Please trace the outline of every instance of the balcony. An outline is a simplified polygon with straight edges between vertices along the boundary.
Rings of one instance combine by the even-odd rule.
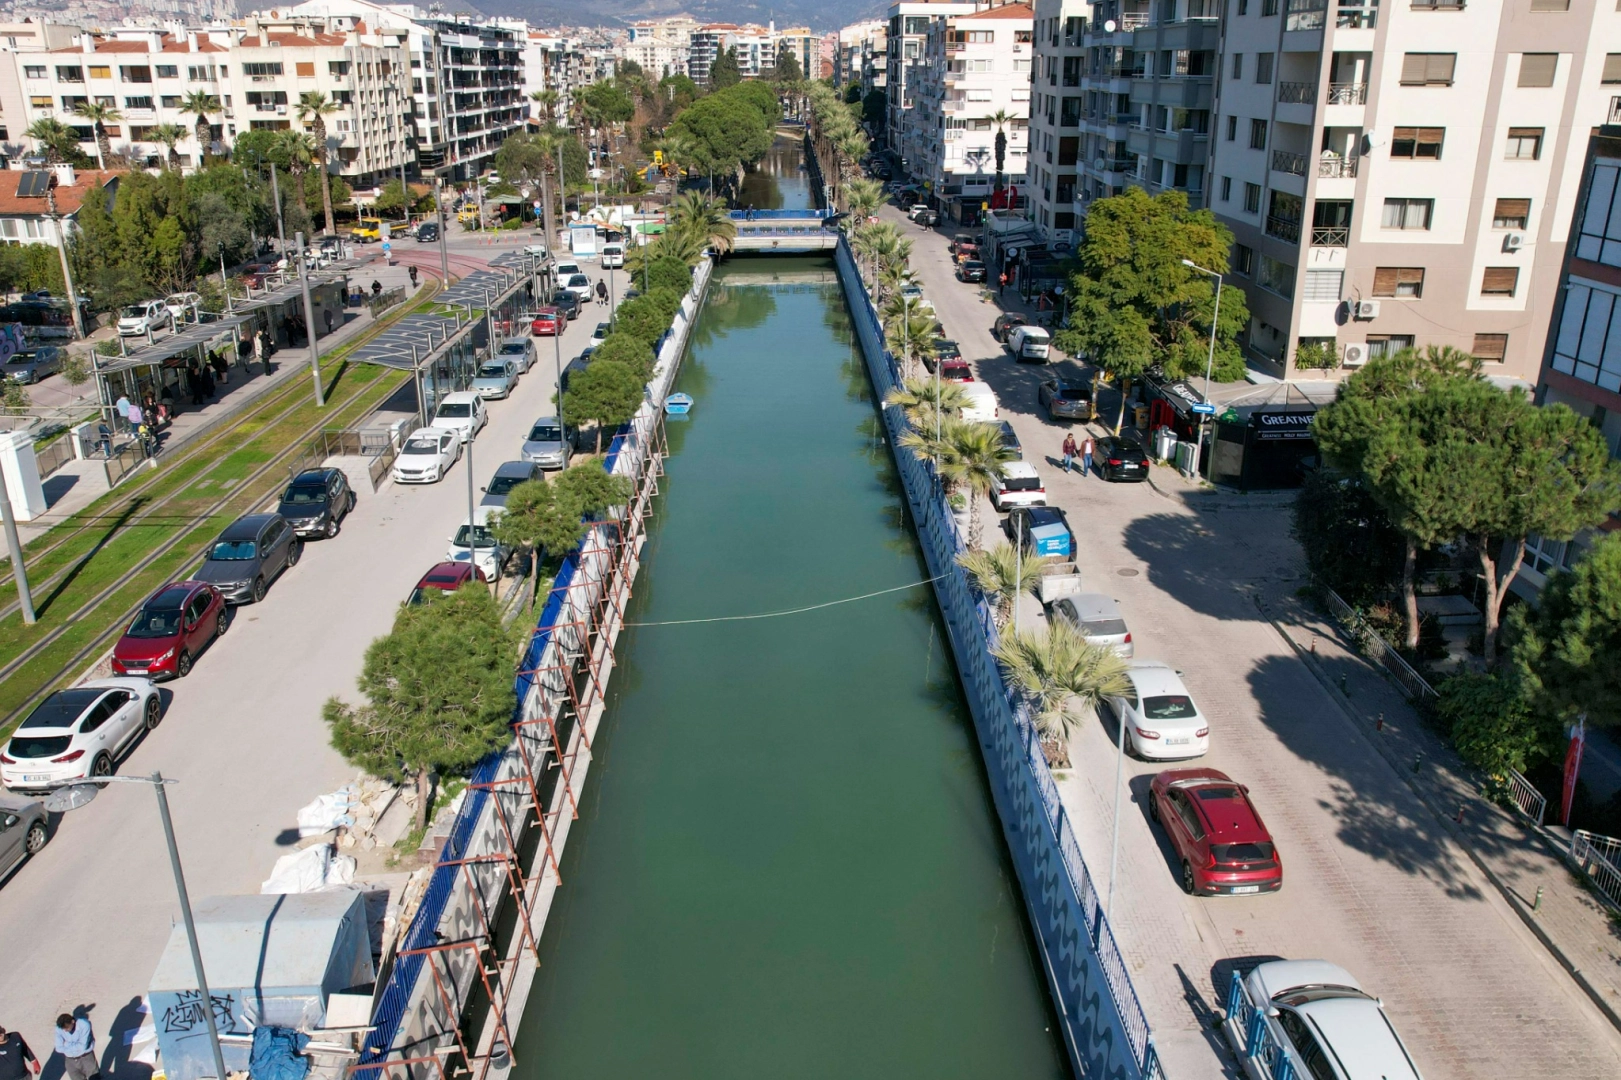
[[[1349,240],[1349,226],[1330,226],[1328,227],[1313,227],[1311,237],[1312,246],[1331,247],[1347,247]],[[1269,222],[1269,232],[1271,231]]]
[[[1314,104],[1317,96],[1318,84],[1314,82],[1279,82],[1277,89],[1277,99],[1280,104]]]
[[[1356,178],[1360,157],[1341,157],[1336,155],[1319,157],[1317,173],[1319,178],[1337,179],[1342,178]]]
[[[1322,30],[1326,24],[1327,0],[1287,0],[1285,31]]]
[[[1616,124],[1621,123],[1621,96],[1612,97],[1609,108],[1607,124]]]
[[[1122,14],[1120,20],[1120,29],[1127,31],[1131,31],[1151,25],[1152,17],[1149,12],[1128,12]]]
[[[1365,5],[1358,3],[1347,4],[1343,3],[1338,6],[1335,26],[1340,29],[1376,29],[1378,10],[1376,5]]]
[[[1298,243],[1300,238],[1301,222],[1297,220],[1275,216],[1267,217],[1265,228],[1265,232],[1269,235],[1289,243]]]
[[[1308,158],[1304,155],[1280,150],[1274,150],[1272,156],[1272,169],[1286,174],[1304,177],[1307,173]]]
[[[1326,104],[1332,105],[1362,105],[1366,103],[1367,82],[1344,82],[1329,84]]]

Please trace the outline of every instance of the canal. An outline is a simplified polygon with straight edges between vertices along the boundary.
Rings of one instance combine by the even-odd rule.
[[[736,204],[737,209],[807,208],[814,205],[811,181],[805,167],[801,139],[779,135],[765,157],[745,175]]]
[[[717,274],[677,386],[698,399],[690,418],[670,423],[671,456],[639,581],[623,637],[589,784],[565,858],[515,1056],[516,1077],[689,1079],[1058,1077],[1068,1072],[975,745],[928,586],[904,587],[928,576],[908,525],[839,288],[826,259],[731,260]],[[793,609],[898,588],[872,598],[794,615],[742,621],[685,622]]]

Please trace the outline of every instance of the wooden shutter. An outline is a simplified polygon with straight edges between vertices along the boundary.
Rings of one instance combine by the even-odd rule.
[[[1487,267],[1484,272],[1481,290],[1483,295],[1513,295],[1516,290],[1519,267]]]
[[[1505,358],[1508,335],[1504,334],[1474,334],[1472,354],[1482,361],[1495,362],[1501,362]]]
[[[1403,85],[1424,84],[1428,66],[1428,55],[1421,53],[1405,53],[1400,80]]]
[[[297,77],[314,77],[315,73],[315,66],[313,62],[297,62],[295,68]]]
[[[1456,54],[1452,53],[1434,53],[1428,55],[1428,61],[1425,81],[1429,83],[1441,83],[1449,85],[1454,81]]]
[[[1400,83],[1406,85],[1451,84],[1454,77],[1456,53],[1410,53],[1404,54]]]
[[[1557,69],[1558,53],[1553,53],[1522,53],[1518,81],[1518,87],[1552,87]]]
[[[1380,267],[1375,270],[1373,289],[1373,294],[1378,297],[1394,296],[1399,273],[1398,268]]]
[[[1604,84],[1610,84],[1621,83],[1621,53],[1611,53],[1606,55],[1601,81]]]
[[[1531,199],[1500,198],[1495,201],[1494,222],[1520,222],[1516,224],[1497,226],[1507,228],[1523,228],[1529,217],[1531,204]]]
[[[1531,0],[1530,10],[1534,12],[1569,11],[1569,0]]]

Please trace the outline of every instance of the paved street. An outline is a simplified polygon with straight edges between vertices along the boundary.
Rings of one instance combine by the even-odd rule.
[[[292,851],[298,808],[356,775],[328,746],[320,706],[332,694],[355,698],[354,684],[368,643],[388,630],[396,607],[427,568],[444,556],[448,539],[467,512],[466,457],[439,484],[371,492],[363,476],[356,478],[361,500],[337,539],[307,544],[302,561],[273,584],[264,603],[238,609],[229,631],[198,659],[195,673],[166,687],[167,711],[162,725],[134,749],[119,771],[144,774],[156,769],[181,781],[169,791],[192,897],[257,891],[278,856]],[[60,819],[48,848],[0,886],[0,955],[8,959],[0,990],[0,1022],[48,1050],[53,1017],[77,1006],[86,1006],[99,1034],[104,1070],[121,1061],[115,1029],[128,1027],[178,912],[153,796],[139,787],[112,785],[92,804]],[[474,483],[482,486],[499,462],[514,458],[532,420],[553,411],[553,346],[536,338],[539,361],[508,401],[491,402],[491,422],[474,444]],[[564,364],[586,345],[601,308],[587,307],[564,335]]]
[[[1086,586],[1119,598],[1140,658],[1173,661],[1211,721],[1211,753],[1201,761],[1246,783],[1280,846],[1287,881],[1281,893],[1263,897],[1198,899],[1182,894],[1168,846],[1146,815],[1146,784],[1159,767],[1127,759],[1113,921],[1172,1080],[1239,1073],[1210,1024],[1221,1008],[1233,960],[1324,958],[1343,965],[1384,1001],[1426,1078],[1621,1076],[1621,1037],[1549,956],[1438,822],[1258,610],[1254,598],[1289,598],[1304,579],[1282,500],[1252,499],[1260,508],[1196,510],[1187,485],[1167,470],[1156,470],[1167,495],[1146,484],[1115,485],[1064,473],[1057,463],[1063,432],[1038,409],[1034,390],[1054,369],[1013,363],[988,333],[998,309],[953,279],[942,232],[926,232],[884,209],[916,245],[913,263],[948,332],[999,396],[1001,410],[1045,480],[1049,502],[1065,508],[1079,540]],[[1083,726],[1071,751],[1075,767],[1059,784],[1092,873],[1107,889],[1115,771],[1114,726],[1107,718]]]

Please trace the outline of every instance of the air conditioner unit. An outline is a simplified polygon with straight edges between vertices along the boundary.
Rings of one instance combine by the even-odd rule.
[[[1376,300],[1358,300],[1353,303],[1353,318],[1368,320],[1377,318],[1380,312],[1380,302]]]
[[[1364,343],[1352,343],[1345,346],[1343,352],[1343,364],[1347,367],[1360,367],[1366,363],[1368,355],[1368,346]]]
[[[1513,252],[1518,251],[1525,245],[1525,233],[1516,231],[1507,233],[1503,239],[1502,249],[1506,252]]]
[[[276,113],[279,115],[285,115],[287,112],[287,105],[283,104],[278,104],[276,107]]]

